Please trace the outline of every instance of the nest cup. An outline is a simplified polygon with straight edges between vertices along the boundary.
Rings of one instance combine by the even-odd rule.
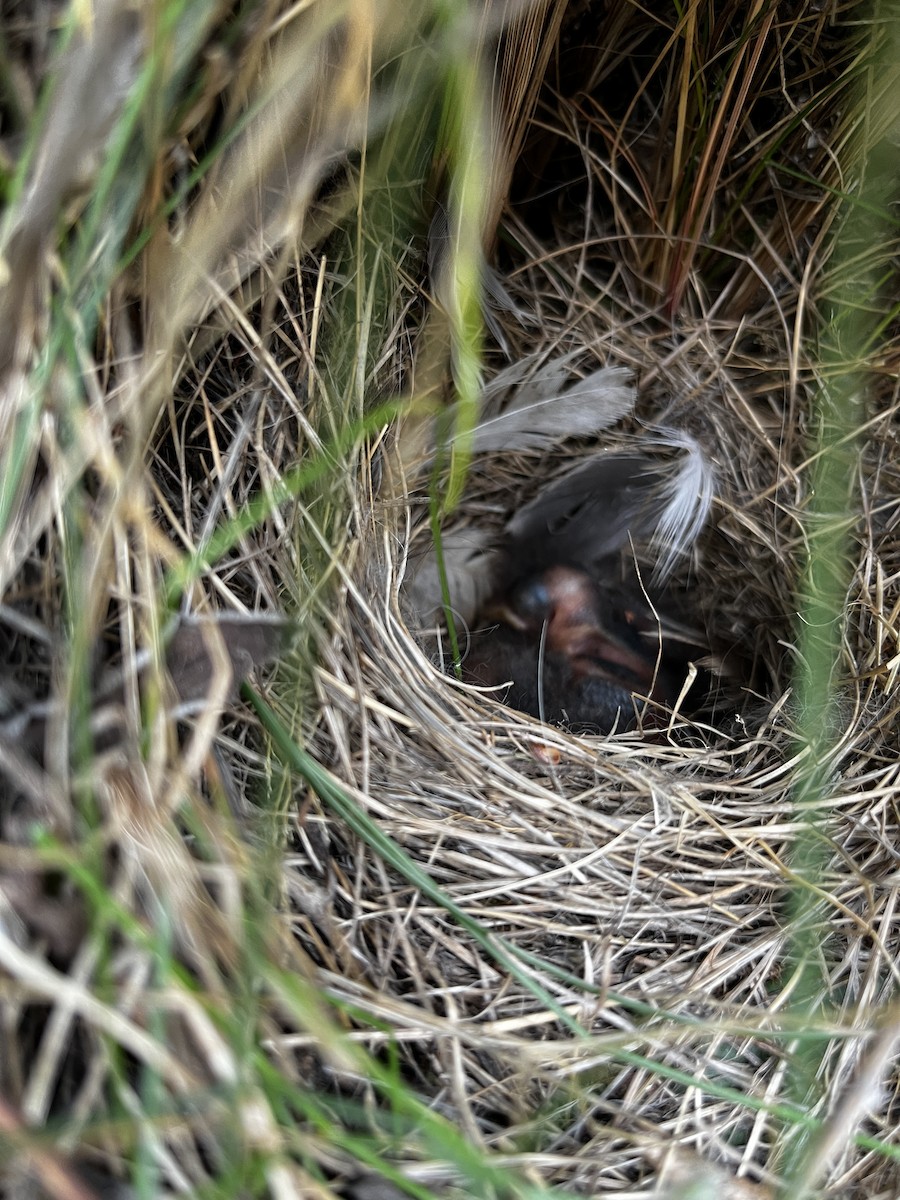
[[[44,5],[9,29],[14,61],[0,104],[18,136],[0,146],[20,172],[10,171],[0,346],[5,494],[0,621],[7,675],[0,693],[0,962],[5,1051],[0,1057],[0,1121],[15,1150],[2,1182],[112,1186],[136,1175],[159,1191],[335,1196],[552,1194],[681,1196],[694,1184],[734,1196],[896,1194],[896,805],[898,612],[896,335],[892,240],[852,223],[882,203],[839,204],[879,160],[865,136],[893,126],[871,95],[891,28],[820,6],[687,6],[666,16],[630,2],[465,6],[389,3],[255,10],[171,9],[173,41],[146,11],[104,0],[93,37],[76,5],[67,42]],[[605,737],[583,736],[519,713],[461,679],[411,620],[403,589],[433,542],[432,505],[448,508],[442,527],[493,537],[538,488],[598,449],[623,450],[659,427],[682,429],[705,448],[718,480],[710,519],[669,583],[687,620],[705,631],[722,665],[712,711]],[[598,436],[432,466],[435,418],[470,408],[506,368],[529,359],[565,362],[572,382],[607,364],[633,372],[638,402]],[[219,609],[279,634],[287,610],[297,634],[275,669],[223,640]],[[220,633],[190,653],[202,679],[185,688],[170,629],[198,631],[208,620]],[[427,251],[436,207],[447,213],[444,277]],[[892,314],[877,330],[839,323],[844,310]],[[238,699],[238,677],[250,670],[268,708]],[[50,66],[62,79],[54,101],[34,103]],[[469,319],[473,302],[490,318],[482,347]]]

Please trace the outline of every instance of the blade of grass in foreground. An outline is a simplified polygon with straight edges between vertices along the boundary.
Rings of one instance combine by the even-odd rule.
[[[450,264],[447,272],[449,309],[456,393],[454,437],[450,453],[449,476],[441,507],[444,513],[452,511],[461,496],[470,460],[481,392],[483,229],[486,197],[489,193],[488,138],[483,109],[484,87],[477,59],[470,52],[465,38],[455,37],[459,49],[447,66],[444,87],[445,104],[442,123],[443,147],[450,169],[449,225]]]
[[[844,201],[844,216],[838,231],[836,275],[844,282],[823,336],[820,354],[823,382],[818,396],[816,454],[809,482],[808,557],[801,589],[797,690],[799,742],[806,752],[793,789],[800,830],[791,866],[797,880],[790,907],[791,934],[787,977],[792,990],[790,1009],[794,1015],[812,1017],[833,999],[829,982],[830,909],[822,902],[820,885],[833,848],[828,833],[828,799],[842,732],[840,668],[846,598],[851,579],[849,551],[858,457],[855,431],[865,423],[866,365],[876,347],[881,318],[879,296],[891,230],[890,207],[899,194],[895,146],[885,140],[861,146],[855,169],[858,186]],[[797,1200],[809,1194],[828,1161],[819,1153],[820,1138],[809,1138],[808,1130],[797,1139],[789,1132],[782,1146],[782,1195]],[[809,1110],[816,1105],[827,1071],[828,1044],[800,1042],[791,1062],[787,1088],[793,1100]],[[872,107],[885,104],[884,93],[873,87],[858,96],[859,123],[865,131],[886,128],[882,117]],[[869,74],[898,60],[898,16],[896,3],[880,54],[873,54]]]

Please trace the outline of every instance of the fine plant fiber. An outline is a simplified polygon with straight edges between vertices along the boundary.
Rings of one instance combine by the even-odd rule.
[[[898,21],[894,3],[641,5],[632,0],[166,0],[36,3],[10,6],[0,31],[0,926],[0,1195],[332,1198],[621,1196],[894,1197],[900,1187],[897,871],[900,600],[896,178]],[[709,513],[688,554],[634,537],[625,554],[652,595],[662,572],[682,627],[707,633],[716,693],[702,714],[669,713],[651,731],[577,736],[514,711],[459,677],[502,531],[540,495],[605,452],[632,454],[640,442],[666,472],[697,467],[692,514]],[[441,574],[447,617],[432,603]]]

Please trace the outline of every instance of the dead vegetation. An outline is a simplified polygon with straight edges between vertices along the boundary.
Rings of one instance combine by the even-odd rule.
[[[891,13],[838,4],[685,4],[680,18],[623,0],[548,0],[543,5],[162,3],[150,10],[106,0],[94,6],[13,5],[4,27],[0,549],[3,724],[0,728],[0,1118],[5,1194],[77,1197],[126,1181],[145,1194],[389,1197],[413,1195],[895,1196],[900,1178],[896,1104],[898,633],[897,291],[888,158],[897,106]],[[487,251],[506,292],[485,345],[483,377],[524,356],[578,353],[573,370],[630,366],[639,386],[638,408],[605,439],[613,446],[662,423],[692,432],[710,452],[720,483],[712,519],[677,584],[730,663],[713,719],[695,725],[678,716],[662,737],[578,738],[515,713],[445,672],[406,626],[398,592],[438,513],[445,529],[492,527],[586,446],[571,442],[547,454],[461,456],[441,477],[417,468],[439,408],[465,427],[477,398],[476,274]],[[290,652],[255,678],[260,699],[235,702],[236,677],[271,656],[270,618],[287,612],[297,631]],[[429,273],[427,236],[436,203],[450,211],[449,274]],[[188,646],[188,620],[237,613]],[[494,141],[481,91],[493,90]]]

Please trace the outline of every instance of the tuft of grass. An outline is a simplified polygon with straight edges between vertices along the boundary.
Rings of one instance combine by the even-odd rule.
[[[460,0],[55,5],[41,2],[17,11],[2,30],[0,285],[0,963],[5,1044],[0,1073],[4,1189],[34,1178],[53,1196],[130,1182],[137,1194],[541,1197],[564,1194],[891,1194],[896,1173],[896,683],[898,653],[897,305],[891,145],[896,109],[894,8],[688,2],[666,13],[630,1],[473,6]],[[723,483],[712,526],[679,582],[729,663],[717,725],[595,741],[538,725],[440,672],[406,627],[398,598],[408,556],[443,529],[496,526],[536,485],[591,448],[572,444],[551,457],[471,454],[485,380],[510,356],[571,354],[577,363],[630,365],[642,388],[636,419],[609,436],[620,445],[642,424],[675,423],[702,438]],[[173,692],[173,616],[289,612],[297,629],[293,651],[237,705],[224,646],[209,645],[209,697],[192,711]],[[484,323],[488,258],[512,301]],[[433,216],[442,210],[450,235],[436,261]]]

